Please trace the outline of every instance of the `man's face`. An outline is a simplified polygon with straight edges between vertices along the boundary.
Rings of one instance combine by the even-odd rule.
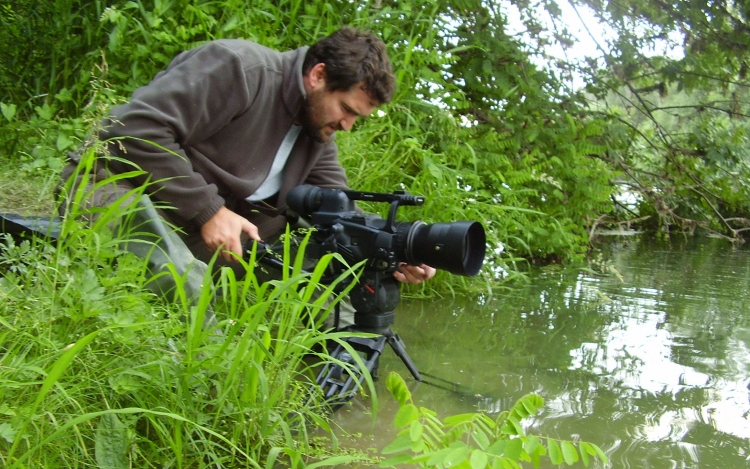
[[[323,81],[323,86],[318,86],[308,90],[307,97],[301,116],[301,123],[305,131],[314,139],[322,143],[328,142],[337,130],[350,130],[358,117],[368,116],[373,111],[377,104],[358,84],[346,91],[328,91]]]

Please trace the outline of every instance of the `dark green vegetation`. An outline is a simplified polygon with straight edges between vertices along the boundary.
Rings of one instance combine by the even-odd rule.
[[[336,334],[325,334],[312,327],[302,327],[309,315],[324,310],[323,299],[311,301],[315,276],[292,276],[273,284],[258,285],[252,277],[238,283],[228,270],[213,289],[208,278],[197,306],[189,304],[179,288],[174,302],[159,301],[143,287],[148,280],[143,261],[119,249],[117,239],[107,234],[104,223],[119,215],[120,209],[110,211],[91,229],[68,220],[63,228],[64,241],[53,244],[6,241],[2,249],[0,293],[3,299],[0,311],[0,460],[3,467],[98,467],[102,468],[157,467],[271,467],[279,461],[296,468],[313,460],[325,465],[338,464],[368,457],[344,454],[333,441],[317,447],[311,431],[316,428],[328,429],[327,413],[308,378],[311,373],[304,360],[307,356],[316,362],[329,359],[313,350],[325,340],[335,340]],[[216,312],[216,323],[204,328],[211,307]]]
[[[517,2],[530,34],[525,42],[506,31],[507,21],[496,1],[460,0],[428,2],[390,1],[352,2],[156,0],[152,1],[2,0],[0,6],[0,157],[11,172],[0,179],[4,192],[29,191],[24,201],[3,196],[3,210],[48,214],[54,212],[53,189],[66,152],[75,148],[106,109],[161,70],[176,53],[210,39],[241,36],[281,50],[307,44],[345,23],[375,30],[389,45],[400,85],[394,102],[339,139],[343,164],[350,170],[352,187],[379,192],[403,188],[427,197],[426,206],[401,211],[401,217],[428,221],[481,220],[488,228],[491,262],[483,283],[462,278],[432,283],[433,288],[477,288],[524,270],[526,263],[576,259],[585,254],[592,229],[624,224],[662,231],[701,229],[737,239],[747,225],[747,58],[746,6],[736,3],[665,5],[634,1],[592,4],[620,35],[610,44],[601,44],[607,59],[582,63],[551,61],[549,70],[537,66],[547,43],[570,41],[563,31],[546,28],[540,17],[559,18],[557,4]],[[302,359],[325,335],[296,326],[310,308],[302,292],[307,278],[267,287],[242,283],[243,297],[220,298],[222,340],[199,327],[205,307],[163,303],[142,290],[146,280],[142,263],[118,251],[117,237],[69,222],[70,239],[58,246],[11,244],[3,251],[0,320],[0,456],[6,466],[120,467],[129,460],[136,467],[271,466],[283,456],[290,466],[326,456],[304,433],[307,423],[325,426],[322,409],[309,404],[298,382],[306,376]],[[682,60],[642,55],[648,41],[670,40],[676,30],[687,48]],[[529,438],[521,453],[515,444],[502,447],[509,461],[544,452]],[[520,428],[477,420],[493,438],[507,439]],[[623,188],[639,196],[637,205],[624,207],[614,196]],[[551,459],[573,461],[574,448],[565,444]],[[571,90],[569,78],[575,73],[588,83],[584,90]],[[428,446],[432,452],[457,442],[450,437]],[[500,460],[488,448],[479,445],[489,464]],[[416,445],[424,439],[415,433],[408,438]],[[443,427],[430,420],[432,432]]]
[[[636,2],[590,3],[619,35],[607,42],[597,35],[604,58],[581,63],[545,56],[545,43],[569,44],[555,2],[517,2],[528,30],[524,42],[507,31],[507,19],[496,2],[461,1],[413,2],[335,2],[308,4],[297,0],[277,2],[203,1],[199,0],[87,2],[72,0],[44,3],[23,0],[2,3],[0,47],[0,99],[2,106],[0,152],[27,174],[57,170],[63,153],[75,147],[88,130],[91,103],[108,104],[123,98],[165,66],[177,52],[213,38],[243,37],[283,50],[307,44],[339,26],[349,24],[373,29],[388,42],[399,80],[399,91],[393,103],[350,135],[339,135],[343,162],[351,171],[353,187],[385,192],[402,186],[427,196],[427,206],[407,215],[425,221],[483,220],[489,229],[491,246],[505,246],[502,253],[492,250],[496,263],[541,262],[576,258],[585,253],[592,229],[626,224],[664,232],[701,229],[734,238],[740,237],[749,217],[746,155],[747,35],[744,7],[739,3],[711,5],[680,3],[668,7]],[[678,59],[643,54],[649,44],[659,41],[684,43],[685,57]],[[625,206],[612,197],[625,190],[639,197],[636,206]],[[572,76],[588,84],[584,89],[571,89]]]

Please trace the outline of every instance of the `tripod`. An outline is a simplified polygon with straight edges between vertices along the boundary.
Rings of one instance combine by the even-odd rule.
[[[393,311],[400,300],[399,282],[388,272],[379,271],[371,272],[366,271],[351,294],[352,303],[356,310],[354,325],[343,329],[344,331],[373,333],[379,336],[371,338],[353,337],[345,338],[344,342],[349,345],[354,352],[360,354],[361,366],[344,345],[338,344],[329,355],[338,362],[327,363],[316,376],[316,384],[322,389],[325,398],[332,406],[337,407],[352,399],[361,387],[366,377],[361,365],[373,378],[377,378],[379,359],[387,343],[404,364],[417,381],[423,381],[418,370],[405,349],[405,345],[399,336],[392,331],[390,325],[394,323],[395,315]]]

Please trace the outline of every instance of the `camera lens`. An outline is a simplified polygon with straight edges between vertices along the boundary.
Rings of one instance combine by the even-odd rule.
[[[396,229],[396,236],[395,245],[398,258],[415,265],[424,264],[456,274],[466,276],[476,276],[481,269],[484,260],[486,247],[486,238],[483,226],[480,222],[463,221],[448,223],[438,223],[431,225],[419,221],[411,223],[398,223]]]

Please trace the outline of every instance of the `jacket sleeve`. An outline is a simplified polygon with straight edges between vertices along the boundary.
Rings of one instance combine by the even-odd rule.
[[[222,128],[249,107],[258,89],[258,83],[248,83],[240,58],[231,50],[219,43],[210,43],[202,47],[186,52],[175,58],[167,70],[157,75],[151,83],[135,91],[130,102],[112,109],[109,125],[99,134],[102,139],[116,139],[109,145],[110,151],[148,173],[138,183],[150,182],[148,190],[159,200],[174,207],[178,216],[201,225],[210,219],[225,203],[216,186],[208,183],[194,168],[185,151],[192,144],[202,141]],[[115,161],[109,164],[116,172],[133,170],[125,163]]]

